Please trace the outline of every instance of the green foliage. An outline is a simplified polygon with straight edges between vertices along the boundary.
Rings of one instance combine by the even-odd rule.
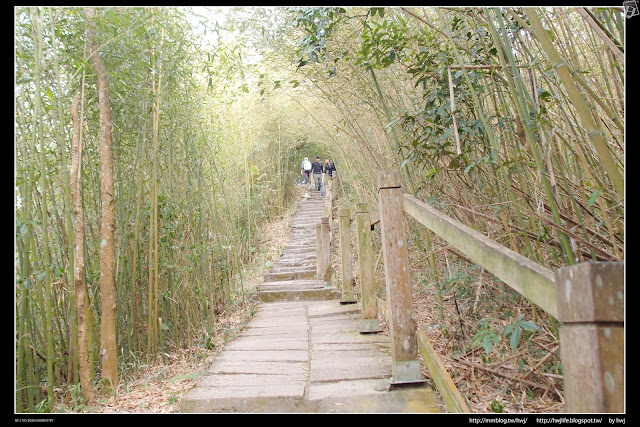
[[[384,8],[371,8],[371,15],[372,19],[377,14],[381,19],[363,21],[363,29],[361,33],[362,43],[355,61],[355,65],[362,65],[366,68],[382,69],[388,67],[397,61],[403,61],[404,53],[408,46],[409,40],[407,36],[407,22],[400,15],[384,16]]]
[[[514,352],[518,346],[520,342],[523,330],[532,331],[537,331],[540,329],[532,322],[523,320],[525,314],[520,314],[515,320],[514,322],[506,326],[501,334],[505,337],[509,337],[509,345]]]
[[[501,339],[501,334],[493,330],[489,324],[489,321],[486,319],[482,319],[479,323],[478,330],[474,336],[473,341],[471,345],[472,348],[478,345],[482,345],[486,355],[488,356],[491,352],[494,346],[500,343]]]
[[[297,61],[298,67],[302,67],[310,63],[315,63],[329,59],[329,53],[327,42],[334,28],[346,11],[343,7],[318,7],[310,8],[304,7],[302,8],[289,8],[289,12],[295,15],[294,21],[297,26],[303,29],[304,35],[298,43],[300,55]]]
[[[532,322],[524,320],[524,314],[520,314],[512,323],[506,325],[502,332],[495,331],[491,326],[486,318],[479,321],[478,330],[474,336],[471,348],[481,344],[487,356],[491,353],[492,349],[501,342],[502,338],[508,338],[509,345],[512,351],[515,351],[520,343],[523,331],[538,331],[539,327]]]

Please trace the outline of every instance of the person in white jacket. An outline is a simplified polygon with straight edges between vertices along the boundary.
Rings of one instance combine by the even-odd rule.
[[[310,174],[312,169],[312,165],[308,158],[306,157],[305,157],[301,165],[301,175],[304,175],[304,184],[307,185],[310,183]]]

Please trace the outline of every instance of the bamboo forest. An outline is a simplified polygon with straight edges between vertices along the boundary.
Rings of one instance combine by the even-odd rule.
[[[396,359],[418,362],[420,381],[438,401],[437,412],[455,412],[445,388],[453,389],[463,413],[571,413],[582,374],[603,366],[604,405],[574,412],[606,412],[623,371],[584,357],[570,357],[574,323],[560,303],[564,294],[569,305],[581,303],[575,283],[560,278],[567,268],[625,265],[625,26],[638,10],[621,7],[240,7],[110,7],[16,6],[14,10],[14,412],[22,414],[186,412],[186,395],[217,376],[215,362],[241,353],[229,345],[261,328],[246,327],[277,306],[306,317],[310,356],[303,355],[301,400],[313,400],[299,412],[408,412],[335,400],[347,395],[345,378],[315,380],[335,358],[316,355],[320,315],[314,301],[263,302],[261,290],[296,230],[307,227],[312,237],[296,251],[329,251],[326,277],[313,263],[313,279],[344,298],[333,307],[361,322],[369,296],[362,267],[363,240],[356,240],[356,220],[365,211],[370,237],[373,305],[396,310],[391,248],[406,252],[412,340],[388,353],[376,381],[402,374]],[[442,223],[461,224],[465,234],[500,250],[544,279],[510,279],[513,270],[469,253],[466,246],[436,229]],[[611,290],[598,274],[590,304],[610,304],[593,318],[576,318],[575,322],[624,331],[623,318],[613,312],[614,299],[624,300],[623,284]],[[386,246],[392,225],[383,195],[400,187],[405,199],[397,201],[407,245]],[[356,334],[360,339],[395,345],[399,320],[378,307],[375,334]],[[624,352],[623,340],[594,349],[600,359]],[[270,392],[280,374],[250,372],[246,370]],[[296,211],[318,205],[318,217],[299,226]],[[339,369],[364,369],[365,349]],[[445,218],[431,226],[410,207]],[[324,407],[316,392],[331,385],[337,387]],[[305,182],[304,158],[321,167]],[[383,186],[392,171],[402,183]],[[274,369],[288,362],[273,359],[263,369]],[[327,247],[319,243],[327,217]],[[397,356],[408,348],[416,354],[407,360]],[[341,354],[336,331],[332,345]],[[353,300],[343,301],[352,285]],[[267,338],[261,350],[279,339]],[[233,411],[262,412],[245,407]]]

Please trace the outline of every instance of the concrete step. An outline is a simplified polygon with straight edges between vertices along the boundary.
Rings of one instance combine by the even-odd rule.
[[[264,282],[285,281],[305,279],[311,279],[315,277],[316,273],[316,269],[314,267],[313,269],[297,270],[291,270],[276,272],[272,272],[264,274]]]
[[[272,263],[272,270],[276,268],[282,268],[303,267],[305,268],[310,267],[316,267],[315,259],[311,260],[289,261],[277,261]]]
[[[292,249],[296,250],[312,248],[316,248],[316,243],[315,232],[312,238],[310,235],[303,238],[296,238],[291,240],[286,244],[285,249]]]
[[[335,299],[328,301],[293,301],[262,303],[247,328],[225,347],[195,386],[182,397],[179,406],[179,412],[212,413],[232,412],[253,413],[320,413],[343,412],[368,413],[413,413],[440,412],[443,405],[429,385],[389,388],[392,365],[389,338],[383,335],[363,335],[358,332],[361,324],[358,304],[345,306]]]
[[[311,257],[315,257],[317,251],[313,250],[314,251],[303,251],[296,250],[292,251],[283,251],[283,253],[281,256],[280,261],[284,258],[296,258],[303,259]]]
[[[299,273],[316,272],[316,265],[312,264],[307,265],[301,265],[290,267],[292,266],[274,266],[268,274],[277,274],[284,273],[282,274],[295,273]],[[283,280],[289,280],[288,278]]]
[[[295,247],[287,246],[283,251],[283,255],[288,253],[289,254],[301,254],[314,253],[318,252],[314,241],[314,244],[305,246]]]
[[[300,279],[298,280],[290,280],[266,282],[259,285],[257,295],[260,300],[264,302],[289,301],[306,301],[329,300],[335,300],[341,298],[340,292],[334,287],[326,287],[322,280],[308,279]]]
[[[290,241],[300,241],[305,240],[309,242],[315,242],[316,238],[316,232],[315,228],[311,229],[298,229],[292,232],[290,236]]]
[[[281,258],[280,261],[286,263],[304,263],[304,264],[316,266],[317,264],[317,260],[315,254],[314,255],[310,255],[302,257],[298,255],[299,256],[289,256]]]

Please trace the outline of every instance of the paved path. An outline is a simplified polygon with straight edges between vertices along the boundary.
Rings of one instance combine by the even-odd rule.
[[[316,225],[321,219],[326,200],[316,191],[311,190],[306,193],[309,197],[301,199],[296,213],[292,221],[290,238],[279,260],[274,263],[270,272],[265,275],[263,283],[258,286],[258,297],[265,302],[289,300],[332,299],[341,297],[335,287],[325,288],[323,280],[316,280]]]
[[[340,293],[333,288],[326,288],[321,280],[315,280],[315,224],[321,216],[324,203],[316,192],[310,192],[313,196],[301,202],[293,221],[291,239],[281,258],[267,275],[258,293],[265,302],[259,305],[254,317],[236,339],[228,343],[196,386],[183,396],[180,405],[180,412],[439,412],[442,406],[430,387],[426,386],[389,390],[389,379],[391,375],[391,357],[388,337],[380,334],[360,334],[361,322],[361,304],[340,305]]]

